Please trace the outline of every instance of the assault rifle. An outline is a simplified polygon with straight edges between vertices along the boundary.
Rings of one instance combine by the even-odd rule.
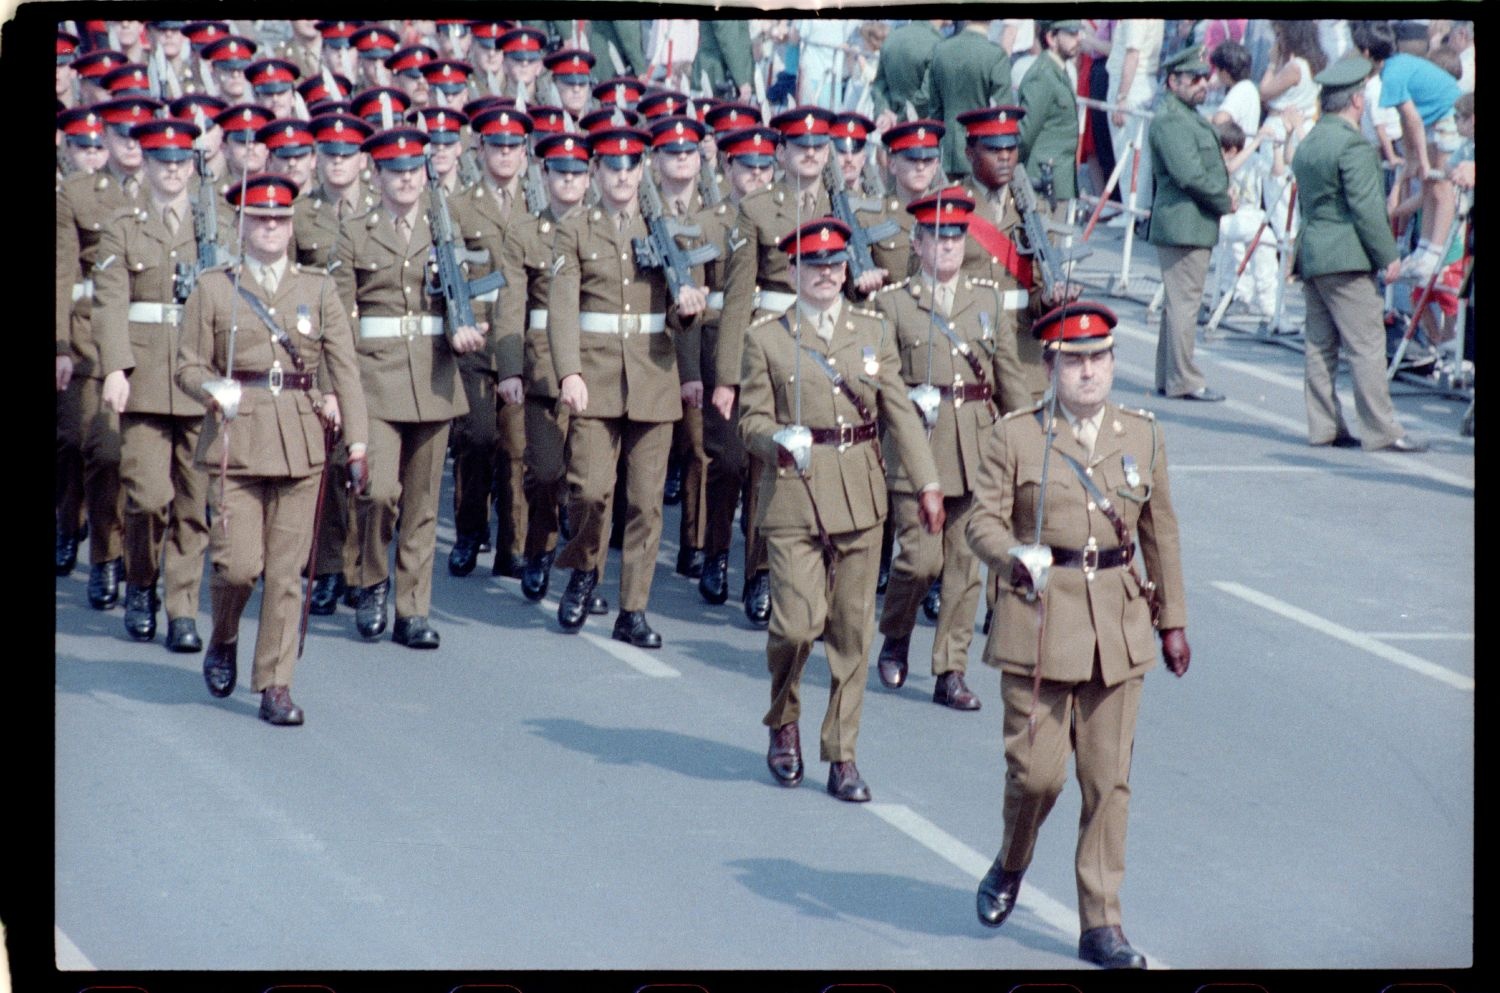
[[[185,303],[195,287],[199,277],[203,272],[231,261],[219,244],[218,237],[217,191],[214,177],[209,168],[207,152],[201,146],[194,149],[195,166],[199,184],[193,207],[193,217],[197,262],[180,262],[175,265],[173,285],[174,299],[179,303]]]
[[[855,198],[848,193],[841,170],[834,155],[830,155],[823,171],[823,181],[829,192],[833,215],[850,228],[850,244],[849,277],[851,282],[858,280],[863,274],[877,268],[872,258],[871,243],[892,237],[901,230],[896,221],[889,218],[868,228],[862,226],[856,215],[856,210],[880,211],[883,205],[881,201],[868,198]]]
[[[645,238],[632,239],[637,264],[644,268],[660,268],[665,275],[671,300],[675,303],[682,286],[694,285],[690,269],[719,258],[720,251],[717,245],[710,243],[690,250],[679,247],[676,240],[677,236],[698,237],[703,232],[695,226],[684,225],[666,215],[655,181],[647,170],[644,175],[640,191],[641,217],[647,223],[648,233]]]
[[[449,328],[472,327],[476,322],[470,300],[504,287],[507,283],[499,269],[472,280],[466,279],[461,266],[465,262],[483,264],[491,261],[488,250],[467,250],[452,222],[444,189],[432,157],[428,154],[426,162],[430,201],[428,216],[432,234],[435,262],[434,284],[428,288],[430,295],[443,298]]]
[[[1021,254],[1032,257],[1040,266],[1045,291],[1052,293],[1054,289],[1067,286],[1068,278],[1063,266],[1070,266],[1091,254],[1091,249],[1080,246],[1064,250],[1052,245],[1048,237],[1049,230],[1064,234],[1072,234],[1072,229],[1052,224],[1042,214],[1030,179],[1019,162],[1015,167],[1010,187],[1017,210],[1023,220],[1023,228],[1017,247]]]

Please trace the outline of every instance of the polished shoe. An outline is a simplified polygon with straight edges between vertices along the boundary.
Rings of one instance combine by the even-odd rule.
[[[590,612],[590,601],[597,582],[597,575],[591,570],[574,569],[558,606],[558,621],[564,631],[574,631],[580,628]]]
[[[157,602],[154,586],[136,586],[128,584],[126,590],[124,623],[127,633],[134,639],[140,641],[152,641],[156,632],[156,616]]]
[[[908,656],[910,637],[909,636],[887,636],[882,645],[877,662],[877,671],[882,684],[888,688],[897,689],[904,685],[908,672]]]
[[[922,602],[922,609],[928,620],[935,623],[938,619],[941,609],[941,579],[933,581]]]
[[[675,462],[670,465],[664,482],[663,501],[664,505],[670,506],[679,504],[682,500],[683,482],[683,470],[681,464]]]
[[[767,757],[767,764],[775,780],[782,786],[795,787],[802,781],[804,773],[798,726],[795,721],[770,730],[770,745]]]
[[[594,616],[603,616],[610,612],[610,606],[608,601],[596,589],[590,596],[588,601],[587,608],[588,614]]]
[[[288,686],[270,686],[263,691],[258,715],[260,719],[274,725],[283,726],[295,726],[304,724],[304,713],[291,699]]]
[[[211,695],[221,698],[226,697],[234,690],[237,678],[237,642],[219,645],[209,644],[203,662],[203,674],[206,685]]]
[[[479,552],[484,536],[479,534],[459,534],[456,538],[448,559],[448,570],[452,576],[461,577],[470,575],[476,566]]]
[[[77,562],[78,543],[77,532],[59,528],[56,535],[55,554],[55,569],[57,577],[68,576],[73,570]]]
[[[202,650],[203,644],[197,631],[194,618],[169,618],[166,645],[170,651],[181,653],[195,653]]]
[[[678,552],[675,573],[691,579],[697,579],[702,576],[705,560],[705,554],[702,550],[688,546],[683,546]]]
[[[350,584],[345,584],[341,598],[343,605],[351,609],[357,609],[362,589],[363,588]]]
[[[518,578],[522,577],[527,567],[527,558],[523,555],[515,555],[496,551],[492,564],[491,575],[506,578]]]
[[[386,629],[388,621],[387,603],[389,590],[389,579],[360,589],[355,606],[356,614],[356,627],[362,637],[372,640],[380,637]]]
[[[1079,945],[1079,958],[1107,969],[1147,969],[1145,956],[1129,944],[1119,925],[1087,929],[1081,935]]]
[[[752,624],[763,627],[769,623],[771,611],[771,596],[769,571],[759,571],[747,579],[742,595],[745,614]]]
[[[327,573],[316,576],[310,596],[309,612],[314,615],[327,616],[335,613],[338,601],[345,591],[345,582],[341,573]]]
[[[699,579],[698,588],[701,597],[709,604],[720,605],[727,601],[729,593],[727,576],[728,568],[728,552],[720,552],[705,562],[702,573]]]
[[[552,566],[555,554],[552,550],[528,558],[521,574],[521,589],[523,594],[530,602],[537,602],[543,599],[548,591]]]
[[[1408,436],[1402,436],[1387,445],[1374,450],[1378,451],[1408,453],[1421,453],[1429,451],[1430,446],[1428,442],[1412,439]]]
[[[421,616],[405,617],[398,616],[393,627],[393,640],[397,643],[413,649],[435,649],[439,647],[440,638],[436,630],[431,627],[426,617]]]
[[[1024,873],[1024,871],[1008,871],[1003,868],[1001,860],[998,856],[982,880],[978,888],[976,909],[980,922],[988,927],[997,928],[1002,925],[1014,909]]]
[[[963,672],[957,671],[949,671],[937,677],[932,698],[934,702],[957,710],[970,711],[980,710],[981,704],[977,697],[969,690],[964,681]]]
[[[626,642],[638,648],[651,649],[661,648],[662,642],[661,636],[650,627],[643,611],[621,611],[616,620],[612,634],[613,639]]]
[[[122,559],[115,559],[92,565],[90,571],[87,592],[90,605],[96,610],[109,610],[117,604],[119,599],[119,588],[122,571]]]
[[[848,761],[831,763],[827,789],[829,794],[840,800],[852,802],[867,802],[872,798],[868,787],[861,777],[854,762]]]
[[[1357,438],[1346,433],[1341,433],[1330,439],[1322,441],[1310,442],[1311,447],[1356,448],[1360,447],[1361,443]]]
[[[1204,386],[1192,392],[1175,396],[1176,399],[1205,402],[1220,402],[1226,399],[1225,395],[1216,391],[1209,387]]]

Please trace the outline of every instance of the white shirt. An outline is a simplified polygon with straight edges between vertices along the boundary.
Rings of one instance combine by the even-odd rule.
[[[1111,100],[1122,99],[1134,106],[1142,106],[1155,91],[1157,74],[1164,34],[1164,21],[1160,19],[1124,19],[1116,24],[1106,65],[1110,80]],[[1118,94],[1119,82],[1128,49],[1138,50],[1139,55],[1130,90],[1127,94]]]
[[[1261,104],[1258,87],[1247,79],[1236,83],[1229,89],[1218,107],[1218,111],[1228,113],[1232,121],[1243,130],[1248,139],[1256,133],[1260,125],[1260,108]]]
[[[1311,69],[1306,60],[1299,56],[1294,56],[1289,63],[1297,68],[1299,74],[1298,81],[1277,97],[1267,102],[1269,110],[1278,111],[1291,107],[1295,107],[1302,112],[1305,119],[1317,114],[1321,86],[1313,81]]]

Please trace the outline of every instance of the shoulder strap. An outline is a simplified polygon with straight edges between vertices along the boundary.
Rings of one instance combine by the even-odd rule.
[[[273,338],[290,356],[297,371],[305,371],[304,362],[289,335],[280,327],[264,302],[250,292],[242,285],[236,288],[241,296],[256,315],[270,331]]]
[[[838,371],[821,352],[798,343],[798,347],[814,359],[816,364],[832,382],[836,389],[840,390],[855,408],[864,422],[869,424],[874,418],[868,407]],[[779,322],[796,344],[796,337],[785,314],[779,318]]]

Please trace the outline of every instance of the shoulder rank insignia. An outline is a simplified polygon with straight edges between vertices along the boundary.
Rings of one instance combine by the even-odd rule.
[[[551,222],[546,220],[541,220],[539,227],[539,232],[542,234],[546,234],[550,232],[551,228]],[[534,216],[540,217],[539,214]]]
[[[1123,412],[1145,419],[1149,421],[1154,421],[1155,417],[1154,412],[1139,408],[1133,408],[1121,406],[1118,409]]]
[[[1045,406],[1045,400],[1037,401],[1028,406],[1011,411],[1003,415],[1003,420],[1009,420],[1017,417],[1034,414]]]

